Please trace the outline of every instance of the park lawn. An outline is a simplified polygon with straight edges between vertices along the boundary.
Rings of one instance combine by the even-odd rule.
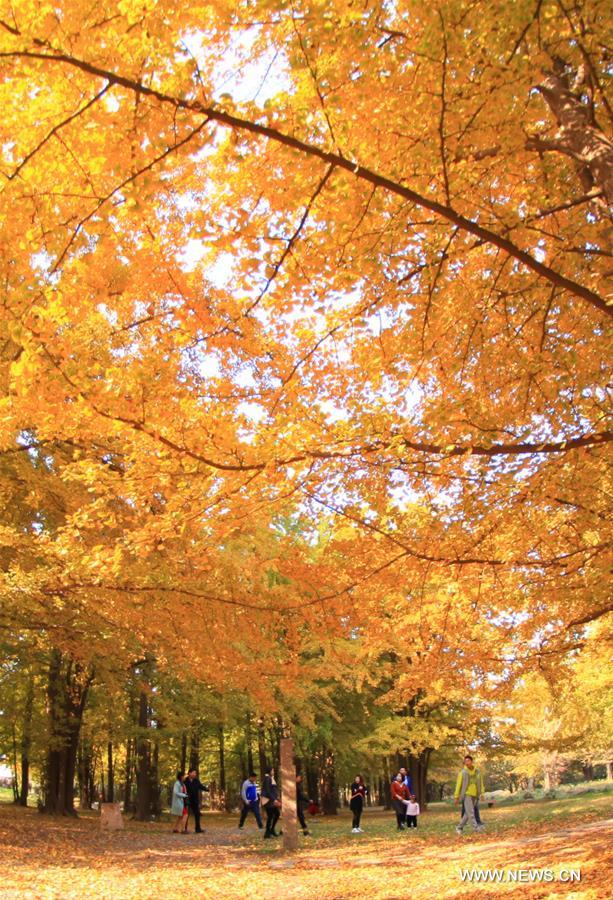
[[[95,813],[85,812],[78,819],[52,818],[8,804],[0,804],[0,897],[4,900],[36,898],[192,898],[242,898],[255,892],[283,898],[316,898],[322,900],[349,898],[413,898],[527,896],[538,898],[566,896],[588,900],[611,896],[606,879],[607,833],[603,822],[613,815],[613,795],[589,794],[556,801],[531,801],[484,810],[487,834],[456,836],[454,829],[458,811],[444,804],[436,804],[422,817],[418,831],[397,833],[392,813],[367,809],[363,821],[364,835],[351,835],[349,813],[312,822],[312,837],[301,837],[298,853],[284,854],[279,841],[264,841],[251,820],[239,833],[236,816],[205,813],[205,835],[172,835],[168,820],[157,824],[127,821],[124,832],[101,834]],[[581,884],[468,884],[461,881],[460,868],[551,868],[557,872],[560,866],[582,869]]]

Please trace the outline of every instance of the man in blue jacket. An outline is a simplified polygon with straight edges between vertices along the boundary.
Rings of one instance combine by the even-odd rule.
[[[260,810],[260,803],[259,790],[257,784],[257,777],[255,772],[251,772],[248,777],[243,783],[241,790],[241,797],[243,804],[238,828],[242,828],[250,811],[254,814],[259,829],[263,827]]]

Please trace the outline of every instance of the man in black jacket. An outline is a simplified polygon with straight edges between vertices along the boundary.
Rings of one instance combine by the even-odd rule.
[[[190,769],[184,784],[188,795],[188,803],[189,811],[193,813],[195,821],[195,833],[201,833],[202,831],[200,820],[200,792],[203,791],[209,792],[209,788],[200,782],[196,769]]]

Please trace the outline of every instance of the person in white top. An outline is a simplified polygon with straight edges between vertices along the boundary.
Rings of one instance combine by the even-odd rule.
[[[409,800],[402,801],[406,804],[406,822],[407,828],[417,828],[417,820],[420,813],[420,809],[419,805],[416,801],[416,796],[412,793]]]

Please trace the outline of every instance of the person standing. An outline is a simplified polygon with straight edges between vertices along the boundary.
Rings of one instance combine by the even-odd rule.
[[[241,790],[241,797],[243,804],[238,828],[242,829],[248,814],[252,812],[256,820],[259,829],[263,827],[260,809],[260,797],[257,782],[257,777],[255,772],[251,772],[248,777],[243,783]]]
[[[463,803],[464,812],[456,829],[457,834],[462,834],[466,824],[470,821],[473,830],[482,831],[484,827],[477,822],[475,814],[475,806],[484,792],[483,780],[480,771],[475,767],[472,755],[465,755],[464,760],[464,767],[460,772],[457,779],[454,799],[456,804]]]
[[[350,808],[353,814],[352,833],[364,833],[360,826],[360,822],[366,797],[367,791],[362,775],[356,775],[353,783],[351,787]]]
[[[399,774],[402,776],[403,782],[407,790],[409,797],[413,793],[412,780],[405,767],[401,767],[399,770]]]
[[[185,806],[187,799],[187,792],[184,785],[185,774],[180,771],[176,773],[176,780],[173,786],[171,805],[171,814],[176,817],[174,822],[173,833],[181,833]]]
[[[303,775],[296,775],[296,807],[297,817],[303,832],[305,836],[310,834],[305,820],[304,811],[311,803],[311,800],[305,796],[302,789]]]
[[[420,808],[417,802],[414,794],[411,794],[409,800],[405,801],[406,811],[406,824],[407,828],[417,828],[417,821],[420,814]]]
[[[261,801],[266,813],[266,826],[264,838],[276,837],[280,835],[275,831],[275,827],[279,819],[280,815],[281,804],[279,797],[278,786],[276,782],[274,768],[268,765],[265,770],[262,787],[261,796]]]
[[[404,830],[404,825],[406,813],[406,802],[409,798],[408,792],[401,773],[398,773],[391,786],[391,793],[392,805],[396,814],[397,826],[397,830]]]
[[[196,769],[193,768],[188,771],[188,775],[185,784],[188,796],[189,811],[193,813],[195,822],[194,833],[201,833],[200,792],[203,791],[209,792],[209,788],[200,782]],[[185,831],[187,831],[187,820],[186,823]]]
[[[403,784],[404,784],[407,790],[407,798],[413,793],[412,782],[411,776],[408,773],[407,769],[404,767],[400,767],[399,773],[402,777]],[[407,824],[406,809],[405,814],[404,824]]]

